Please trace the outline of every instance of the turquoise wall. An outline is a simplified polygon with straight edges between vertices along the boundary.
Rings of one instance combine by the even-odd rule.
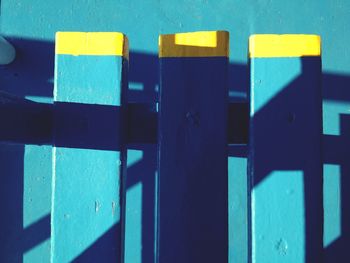
[[[344,136],[349,133],[350,83],[350,53],[346,43],[349,39],[350,5],[349,0],[321,1],[317,0],[303,1],[255,0],[181,0],[177,1],[135,0],[126,1],[118,0],[47,1],[31,0],[1,0],[1,32],[17,49],[17,59],[12,65],[0,68],[1,90],[37,101],[51,103],[53,95],[54,51],[54,37],[56,31],[118,31],[126,34],[130,42],[130,81],[129,102],[153,102],[157,100],[158,80],[158,64],[157,55],[159,34],[202,30],[226,30],[230,32],[230,81],[229,94],[232,101],[245,100],[248,88],[247,45],[249,35],[255,33],[303,33],[320,34],[322,38],[323,57],[324,161],[324,207],[325,211],[324,240],[326,262],[331,262],[345,255],[346,244],[350,237],[350,213],[349,194],[344,190],[350,183],[346,176],[350,171],[346,157],[349,153],[350,140]],[[0,148],[0,164],[1,170],[0,194],[2,202],[0,253],[0,261],[48,262],[50,249],[51,165],[51,146],[19,145],[8,145],[2,144]],[[127,205],[126,242],[126,262],[154,262],[155,190],[156,147],[151,145],[130,145],[128,153]],[[247,241],[247,197],[246,150],[244,146],[230,146],[229,169],[230,246],[229,253],[230,262],[246,262],[248,248]],[[95,244],[101,244],[102,237]]]

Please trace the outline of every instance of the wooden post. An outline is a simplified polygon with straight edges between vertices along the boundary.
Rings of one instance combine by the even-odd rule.
[[[159,156],[159,262],[181,262],[185,263],[202,262],[227,262],[228,254],[228,236],[227,133],[228,89],[228,61],[229,37],[228,32],[213,31],[165,35],[160,35],[160,105],[158,138]]]
[[[249,169],[251,184],[251,222],[252,262],[256,263],[293,262],[322,262],[322,240],[323,222],[322,195],[322,157],[321,147],[322,131],[321,56],[320,37],[313,35],[255,35],[250,37],[249,46],[251,70],[250,105]]]
[[[121,242],[121,216],[122,168],[125,164],[125,156],[123,132],[123,111],[121,106],[124,102],[124,93],[127,87],[126,77],[128,52],[127,39],[122,33],[99,33],[57,32],[56,39],[55,86],[54,93],[54,123],[53,174],[53,188],[51,230],[52,245],[51,262],[70,262],[74,260],[78,262],[121,262],[122,253]]]

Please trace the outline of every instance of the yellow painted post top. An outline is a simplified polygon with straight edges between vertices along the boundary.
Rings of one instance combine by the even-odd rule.
[[[128,58],[129,49],[128,44],[128,39],[124,34],[116,32],[56,32],[56,40],[55,53],[58,54],[72,55],[76,56],[81,55],[107,55],[122,56]]]
[[[316,35],[290,34],[283,35],[269,34],[259,34],[250,36],[249,41],[249,58],[278,57],[293,57],[316,56],[321,56],[321,40],[320,36]]]
[[[200,32],[181,33],[175,34],[167,34],[159,36],[159,57],[229,57],[229,33],[225,31],[202,31]]]

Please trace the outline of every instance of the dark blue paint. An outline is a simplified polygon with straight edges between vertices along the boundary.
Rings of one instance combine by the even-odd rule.
[[[203,58],[161,58],[160,65],[161,82],[158,142],[159,152],[159,238],[159,262],[228,262],[228,208],[227,145],[227,108],[228,101],[227,78],[227,58]]]

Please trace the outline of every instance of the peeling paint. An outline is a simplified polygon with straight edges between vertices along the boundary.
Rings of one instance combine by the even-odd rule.
[[[97,200],[95,202],[95,212],[98,213],[101,206],[100,202]]]
[[[276,251],[281,255],[286,255],[288,250],[288,243],[282,238],[280,239],[276,242],[275,247]]]

